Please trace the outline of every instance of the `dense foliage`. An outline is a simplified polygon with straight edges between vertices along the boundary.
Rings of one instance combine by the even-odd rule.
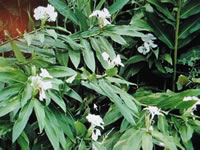
[[[200,3],[195,0],[115,0],[108,1],[101,0],[48,0],[48,6],[39,7],[29,13],[29,30],[15,39],[6,31],[7,40],[0,47],[1,54],[0,61],[0,149],[11,149],[36,150],[40,149],[71,150],[84,150],[88,149],[99,150],[156,150],[160,149],[169,150],[189,150],[198,149],[195,144],[195,138],[200,132],[200,123],[197,108],[200,100],[199,55],[200,46],[198,40],[200,36]]]

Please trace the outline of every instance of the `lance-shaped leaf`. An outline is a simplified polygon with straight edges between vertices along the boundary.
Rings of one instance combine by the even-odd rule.
[[[32,114],[33,106],[32,102],[30,100],[29,103],[26,104],[21,110],[19,114],[19,116],[14,125],[12,134],[12,138],[13,144],[16,140],[20,135],[24,129],[28,121],[31,114]]]
[[[95,59],[93,51],[92,51],[89,43],[86,39],[82,39],[81,41],[82,47],[83,45],[83,49],[82,51],[84,60],[88,68],[93,72],[95,72],[96,65],[95,63]]]

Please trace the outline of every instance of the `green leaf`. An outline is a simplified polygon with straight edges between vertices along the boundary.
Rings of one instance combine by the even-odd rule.
[[[113,33],[114,34],[127,36],[134,37],[140,37],[144,36],[144,34],[140,32],[138,32],[138,31],[142,30],[134,27],[135,26],[129,25],[121,25],[119,26],[111,26],[105,27],[105,32]]]
[[[198,13],[200,13],[200,3],[198,1],[192,0],[188,0],[190,1],[187,1],[183,8],[181,10],[181,16],[179,16],[183,19],[185,19],[189,17]]]
[[[46,29],[46,32],[56,40],[57,38],[57,34],[54,29]]]
[[[83,101],[80,95],[75,91],[66,85],[65,86],[64,93],[68,96],[75,99],[76,100],[82,103]]]
[[[82,46],[74,41],[71,37],[63,35],[62,36],[63,40],[65,40],[73,49],[74,50],[78,50],[82,49]]]
[[[49,117],[51,116],[46,116],[45,119],[45,131],[47,135],[47,136],[50,141],[52,145],[55,150],[59,150],[60,148],[59,143],[59,139],[57,135],[55,129],[56,131],[56,129],[52,127],[52,124],[55,122],[51,122],[50,118]]]
[[[78,51],[69,50],[68,53],[69,51],[69,56],[72,62],[76,69],[79,65],[80,63],[80,52]]]
[[[174,16],[170,13],[166,5],[163,4],[156,0],[147,0],[147,1],[155,6],[156,6],[157,9],[162,13],[169,19],[175,21],[175,20]]]
[[[21,110],[19,114],[18,118],[15,123],[13,127],[12,138],[12,139],[13,144],[20,135],[24,129],[28,121],[31,114],[32,114],[33,106],[32,101],[28,101],[30,102],[26,104]]]
[[[99,84],[102,90],[103,90],[107,97],[109,97],[111,101],[113,101],[117,106],[122,114],[131,124],[135,124],[135,120],[133,116],[135,116],[134,112],[129,109],[130,108],[126,106],[128,105],[125,105],[121,99],[116,93],[114,89],[109,84],[102,80],[101,80]]]
[[[94,144],[92,144],[96,149],[97,150],[108,150],[103,146],[105,145],[98,142],[94,141],[92,143]]]
[[[43,105],[36,99],[31,100],[33,101],[34,109],[37,119],[39,126],[40,132],[41,134],[44,128],[45,124],[44,119],[45,121],[45,114]]]
[[[170,49],[173,49],[174,46],[173,45],[172,40],[169,34],[170,32],[171,31],[167,31],[167,28],[163,26],[162,25],[159,21],[158,23],[159,18],[157,17],[152,13],[146,13],[148,20],[149,23],[153,29],[154,32],[153,32],[158,38],[160,40],[166,44]]]
[[[189,142],[187,141],[191,140],[194,130],[190,125],[186,124],[186,125],[181,126],[179,130],[181,137],[184,143],[185,142]]]
[[[108,32],[104,32],[103,35],[106,36],[110,36],[112,40],[120,44],[121,45],[127,45],[127,43],[123,37],[115,33]]]
[[[78,20],[79,20],[79,24],[81,31],[87,31],[89,26],[88,25],[88,21],[87,23],[88,17],[85,16],[79,9],[75,8],[74,7],[75,13],[75,14]]]
[[[23,131],[22,133],[17,140],[17,141],[19,144],[22,150],[30,150],[29,145],[29,140],[25,132]]]
[[[82,38],[81,43],[84,49],[82,51],[84,59],[85,62],[88,68],[93,72],[95,72],[96,65],[95,60],[94,54],[92,50],[91,49],[89,42],[85,39],[83,39]]]
[[[165,135],[169,135],[168,124],[168,122],[165,116],[159,116],[158,119],[158,127],[163,134]]]
[[[190,81],[187,76],[180,74],[182,75],[179,75],[177,83],[179,83],[182,87],[188,84]]]
[[[60,0],[48,0],[48,2],[52,4],[58,11],[59,13],[65,17],[68,13],[69,14],[69,18],[73,23],[78,25],[79,23],[79,22],[75,15],[70,9],[64,1]]]
[[[101,8],[105,2],[105,0],[101,0],[98,4],[96,8],[96,10],[102,9]]]
[[[49,66],[48,71],[50,74],[51,75],[54,77],[67,77],[72,76],[76,74],[78,74],[72,69],[67,67],[61,66],[52,66],[54,67],[50,67]]]
[[[171,136],[166,136],[156,130],[155,130],[153,131],[152,132],[152,136],[165,144],[165,147],[169,149],[170,150],[177,150],[176,143],[175,139]]]
[[[90,38],[91,45],[94,51],[96,51],[96,55],[100,63],[101,63],[105,70],[107,68],[108,64],[103,58],[102,55],[102,49],[100,48],[100,44],[98,40],[95,38]]]
[[[115,52],[112,46],[105,37],[101,36],[100,35],[99,41],[101,45],[105,52],[107,52],[111,59],[112,61],[116,56]]]
[[[116,76],[118,71],[118,70],[115,66],[114,68],[108,69],[106,70],[106,74],[111,77],[114,76]]]
[[[52,100],[61,107],[64,112],[66,112],[66,106],[62,98],[62,97],[59,96],[56,92],[57,91],[49,90],[48,89],[48,93]]]
[[[69,56],[69,53],[65,52],[57,52],[56,55],[56,57],[59,62],[62,66],[67,66],[68,62],[69,58],[68,60]]]
[[[80,137],[82,137],[86,134],[87,130],[85,126],[85,125],[78,121],[75,121],[74,126],[76,131],[76,135]]]
[[[118,11],[130,1],[128,0],[116,0],[116,2],[111,5],[108,9],[111,14],[116,13],[114,12]]]
[[[182,62],[185,66],[186,62],[187,62],[187,63],[192,60],[198,60],[200,56],[200,46],[194,46],[196,47],[192,47],[186,50],[188,51],[185,52],[180,54],[178,62],[179,61],[181,64]],[[183,63],[183,60],[185,60],[185,63]]]
[[[20,101],[19,96],[19,95],[12,98],[7,100],[0,103],[0,117],[1,117],[15,110],[20,108]]]
[[[33,35],[26,33],[24,35],[24,39],[25,39],[29,47],[31,44],[33,39]]]
[[[183,21],[183,22],[180,26],[179,39],[184,39],[188,37],[188,36],[194,32],[198,31],[200,28],[200,19],[199,15],[194,15],[196,16],[193,16]]]
[[[142,149],[145,150],[152,150],[153,148],[152,136],[148,133],[144,133],[142,136]]]
[[[0,101],[8,99],[12,96],[13,96],[19,93],[19,91],[21,91],[22,86],[23,88],[23,84],[19,83],[21,84],[13,84],[9,86],[5,87],[1,89],[0,90]]]
[[[170,54],[165,53],[164,55],[161,55],[161,58],[168,62],[169,64],[173,65],[172,58]]]
[[[37,33],[37,37],[40,41],[43,45],[45,39],[45,35],[41,33]]]
[[[139,130],[136,130],[132,128],[130,129],[129,129],[121,136],[119,141],[115,144],[113,150],[132,150],[133,147],[134,149],[135,150],[140,150],[142,145],[142,136],[143,132]]]
[[[31,100],[32,94],[32,86],[29,84],[28,83],[24,89],[23,94],[22,92],[21,105],[23,108],[24,106],[28,101],[30,98]]]
[[[146,57],[145,57],[141,55],[135,55],[131,57],[125,62],[125,65],[127,65],[136,63],[146,61]]]
[[[55,131],[56,137],[58,140],[58,141],[65,150],[66,142],[66,138],[65,138],[63,130],[60,125],[58,120],[60,119],[60,115],[59,117],[55,115],[57,113],[58,109],[54,110],[56,109],[52,109],[46,108],[45,111],[45,118],[49,119],[45,121],[45,129],[46,127],[47,122],[51,127],[53,130],[54,133]],[[56,144],[57,143],[52,143],[51,139],[52,140],[56,140],[53,138],[48,136],[52,144]],[[45,130],[46,132],[46,129]]]
[[[19,48],[16,44],[15,42],[10,36],[8,32],[9,31],[5,31],[5,34],[9,37],[10,41],[10,44],[13,50],[16,57],[17,61],[21,62],[25,62],[26,60]]]
[[[116,105],[112,105],[106,113],[103,119],[104,121],[104,125],[106,126],[116,121],[122,117],[122,116],[117,106]]]

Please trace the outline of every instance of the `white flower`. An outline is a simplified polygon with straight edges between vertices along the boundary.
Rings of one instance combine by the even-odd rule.
[[[51,81],[45,81],[44,78],[49,77],[47,78],[52,78],[49,74],[46,69],[42,69],[41,67],[41,71],[40,76],[36,75],[37,76],[32,76],[31,79],[31,85],[34,89],[39,91],[39,98],[41,101],[46,98],[45,90],[46,91],[48,89],[52,88],[52,84]]]
[[[41,68],[41,71],[40,76],[44,78],[53,78],[48,72],[46,69]]]
[[[36,20],[41,20],[45,18],[45,10],[46,12],[45,7],[40,6],[34,9],[34,15],[33,15]]]
[[[100,128],[104,129],[103,125],[104,123],[102,119],[99,115],[88,114],[88,116],[86,118],[88,121],[89,122],[91,123],[93,127],[102,127]]]
[[[151,49],[146,49],[143,45],[139,47],[137,48],[139,49],[137,49],[139,53],[143,53],[141,54],[146,55],[150,50]]]
[[[47,4],[49,5],[46,7],[40,6],[34,9],[34,15],[33,15],[36,20],[40,20],[47,19],[47,21],[51,22],[52,20],[52,22],[56,21],[56,18],[58,14],[57,13],[56,11],[55,13],[55,8],[51,5]]]
[[[108,62],[109,58],[109,55],[105,52],[103,52],[102,55],[103,59]]]
[[[42,102],[44,98],[45,100],[46,98],[45,90],[46,91],[48,89],[52,88],[52,85],[50,81],[40,81],[39,84],[39,98]]]
[[[151,117],[152,121],[155,115],[159,115],[164,116],[162,115],[164,114],[160,113],[160,109],[156,108],[158,107],[153,106],[149,106],[146,108],[143,109],[145,110],[149,110],[149,112],[151,113]]]
[[[98,137],[101,136],[101,133],[99,129],[94,129],[92,135],[92,139],[95,141],[97,141]]]
[[[120,66],[124,67],[124,63],[123,65],[121,61],[120,55],[116,55],[118,56],[112,60],[111,65],[112,63],[115,67],[116,64],[116,66],[120,65]]]
[[[120,66],[124,67],[124,65],[121,61],[120,55],[117,55],[111,62],[110,57],[105,51],[104,53],[103,51],[102,56],[105,61],[107,61],[108,65],[112,66],[112,67],[120,65]]]
[[[55,12],[55,8],[51,5],[48,4],[47,9],[46,7],[46,12],[48,15],[49,16],[48,21],[52,22],[51,21],[53,22],[57,20],[56,19],[58,14],[59,13]]]
[[[156,40],[156,36],[155,38],[151,33],[146,34],[143,38],[142,36],[142,40],[145,42],[148,42],[154,40]]]
[[[92,13],[89,17],[90,18],[94,16],[98,18],[100,26],[101,27],[105,26],[109,24],[112,24],[106,19],[108,18],[112,17],[111,16],[109,12],[105,7],[103,10],[97,10]]]
[[[148,33],[150,34],[146,34],[143,38],[142,36],[142,41],[144,41],[144,44],[141,46],[137,48],[139,49],[137,49],[139,53],[143,53],[141,54],[145,55],[149,52],[151,52],[149,51],[153,48],[156,48],[157,46],[157,44],[154,44],[153,40],[156,40],[156,36],[155,38],[152,34]]]

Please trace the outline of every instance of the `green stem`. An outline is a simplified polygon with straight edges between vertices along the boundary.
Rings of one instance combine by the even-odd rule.
[[[172,88],[174,92],[176,88],[176,73],[177,67],[176,69],[177,60],[178,46],[179,31],[180,19],[181,4],[181,0],[178,0],[178,11],[177,9],[178,13],[177,11],[176,24],[176,28],[175,39],[174,54],[174,67],[173,82],[173,86]]]

